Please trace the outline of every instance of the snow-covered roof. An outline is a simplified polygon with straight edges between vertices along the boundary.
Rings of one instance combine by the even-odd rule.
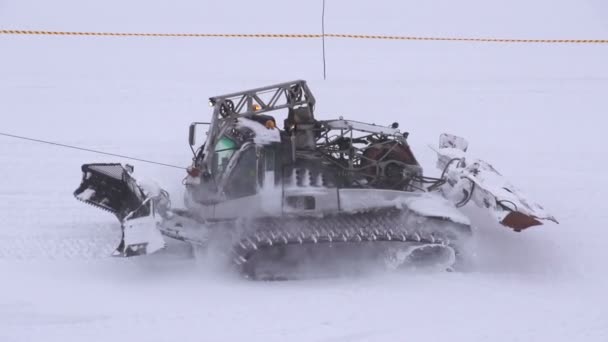
[[[257,144],[268,144],[281,141],[280,136],[280,132],[278,128],[267,128],[259,122],[247,118],[241,117],[237,119],[236,128],[245,127],[251,129],[254,133],[253,141]]]

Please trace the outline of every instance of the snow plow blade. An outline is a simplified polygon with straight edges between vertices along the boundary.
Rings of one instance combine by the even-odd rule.
[[[75,190],[74,195],[77,199],[112,213],[121,221],[128,215],[139,208],[138,215],[131,216],[145,216],[149,214],[149,208],[142,205],[145,199],[145,195],[134,179],[127,168],[123,167],[122,164],[114,163],[116,164],[84,164],[82,167],[83,177],[80,186]]]
[[[131,175],[133,168],[127,165],[126,167],[119,163],[105,164],[84,164],[82,168],[83,176],[81,184],[74,192],[76,199],[114,214],[121,224],[122,234],[121,242],[113,254],[115,256],[123,256],[127,257],[152,253],[164,247],[164,240],[156,227],[157,217],[154,209],[158,196],[148,196]],[[166,196],[166,192],[162,192],[162,196]]]
[[[489,210],[500,224],[509,227],[518,232],[524,229],[541,224],[545,221],[559,222],[540,205],[531,200],[520,190],[511,183],[488,163],[482,160],[471,158],[467,155],[468,142],[464,138],[444,133],[440,137],[439,147],[436,151],[438,155],[437,167],[444,171],[442,176],[446,181],[441,190],[445,197],[453,201],[457,207],[462,207],[471,200],[479,207]]]

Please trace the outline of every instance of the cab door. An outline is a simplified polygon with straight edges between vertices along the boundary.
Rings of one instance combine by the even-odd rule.
[[[258,166],[258,154],[256,146],[251,143],[247,143],[242,146],[240,150],[233,154],[225,170],[220,189],[226,199],[235,199],[256,194],[259,187]]]

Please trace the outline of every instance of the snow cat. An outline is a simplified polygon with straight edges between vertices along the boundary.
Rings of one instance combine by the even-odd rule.
[[[113,255],[129,257],[153,253],[166,247],[165,239],[176,239],[219,254],[241,274],[250,279],[292,279],[316,275],[328,275],[367,268],[398,269],[414,267],[437,267],[442,270],[455,270],[466,261],[467,244],[472,234],[470,220],[460,209],[469,202],[489,211],[499,223],[518,232],[547,220],[558,222],[539,205],[528,199],[488,163],[467,156],[467,140],[454,135],[442,134],[436,151],[441,177],[426,177],[408,143],[408,134],[395,123],[385,126],[344,119],[320,120],[315,117],[315,98],[305,81],[299,80],[209,98],[213,111],[209,122],[195,122],[189,126],[189,142],[194,156],[184,178],[184,209],[172,209],[169,194],[160,187],[141,183],[134,178],[132,166],[118,163],[100,164],[84,164],[82,182],[73,194],[77,199],[113,213],[121,223],[122,239]],[[202,124],[208,127],[205,141],[197,146],[196,134]]]

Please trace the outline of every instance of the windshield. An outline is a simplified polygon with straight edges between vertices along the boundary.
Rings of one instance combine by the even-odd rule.
[[[217,143],[214,150],[214,170],[216,174],[221,174],[225,170],[229,160],[236,150],[238,145],[231,139],[227,137],[223,136]]]

